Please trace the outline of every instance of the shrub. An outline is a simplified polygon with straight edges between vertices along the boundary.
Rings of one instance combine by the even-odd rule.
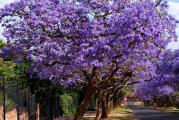
[[[13,109],[15,106],[15,102],[14,104],[13,100],[9,99],[6,94],[5,106],[6,104],[6,109],[9,110]],[[0,94],[0,103],[2,106],[3,102],[3,96],[4,95]]]
[[[64,94],[60,96],[60,105],[62,109],[63,115],[64,116],[74,115],[75,112],[78,105],[79,94],[74,92],[69,93],[67,92],[65,93]]]
[[[15,107],[15,103],[10,99],[7,99],[6,102],[6,109],[9,110],[13,109]]]
[[[176,102],[175,107],[179,109],[179,102]]]

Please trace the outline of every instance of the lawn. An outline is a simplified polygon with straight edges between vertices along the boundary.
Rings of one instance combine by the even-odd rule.
[[[113,110],[113,112],[118,113],[132,113],[132,110],[127,108],[117,108]]]
[[[178,112],[179,114],[179,109],[175,108],[166,108],[168,109],[164,109],[163,111],[168,112]]]

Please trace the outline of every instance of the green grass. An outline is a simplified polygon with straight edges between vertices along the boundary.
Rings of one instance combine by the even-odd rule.
[[[166,112],[179,112],[179,109],[175,108],[168,108],[163,110]]]
[[[131,109],[123,108],[117,108],[113,110],[113,112],[122,113],[132,113],[132,110]]]

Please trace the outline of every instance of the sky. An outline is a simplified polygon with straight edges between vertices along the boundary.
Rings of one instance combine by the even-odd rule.
[[[175,18],[179,20],[179,0],[168,0],[169,4],[169,13],[173,15],[174,17],[175,15]],[[178,37],[178,41],[176,42],[171,42],[168,46],[169,49],[179,49],[179,25],[178,25],[176,30]],[[0,0],[0,8],[1,8],[5,5],[14,1],[16,0]],[[0,38],[3,38],[2,33],[3,29],[1,27],[0,29]]]
[[[0,8],[9,3],[13,2],[15,0],[0,0]]]
[[[169,9],[169,13],[173,15],[174,17],[175,15],[175,18],[179,20],[179,0],[170,0],[169,3],[169,7],[170,5]],[[179,26],[178,24],[176,31],[176,32],[178,36],[178,42],[171,42],[168,46],[168,48],[173,49],[179,49]]]

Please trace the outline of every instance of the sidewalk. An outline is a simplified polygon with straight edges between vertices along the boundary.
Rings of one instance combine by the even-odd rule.
[[[108,119],[102,119],[105,120],[133,120],[133,115],[132,111],[130,112],[118,112],[114,110],[109,114],[108,118],[109,117]],[[96,115],[95,111],[93,112],[94,111],[90,112],[92,111],[87,111],[84,116],[83,119],[84,120],[94,120],[95,119],[95,115]],[[73,117],[61,117],[57,119],[54,120],[73,120]]]
[[[129,114],[129,112],[121,112],[123,113],[119,112],[115,112],[114,109],[108,116],[109,118],[105,120],[133,120],[133,115],[132,110]],[[84,120],[94,120],[96,114],[94,113],[96,112],[87,112],[84,116]]]

